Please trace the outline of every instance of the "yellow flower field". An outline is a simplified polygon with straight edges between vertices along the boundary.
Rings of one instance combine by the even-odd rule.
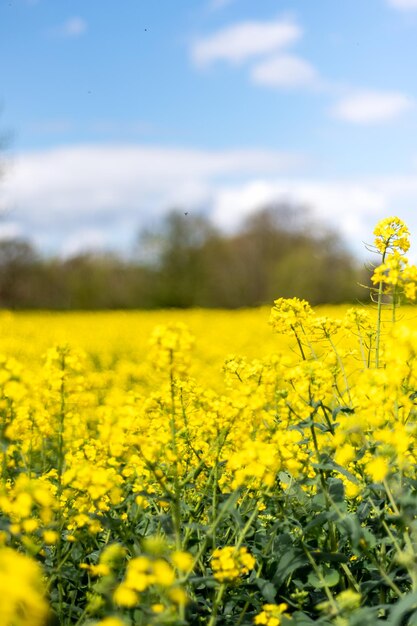
[[[398,307],[401,299],[413,300],[415,273],[405,260],[409,232],[398,218],[387,218],[375,230],[375,246],[383,258],[374,275],[373,304],[368,307],[325,307],[313,311],[305,301],[277,299],[272,307],[232,312],[203,310],[120,313],[63,314],[3,312],[0,317],[0,466],[0,626],[92,625],[109,626],[158,625],[197,626],[266,624],[270,626],[410,624],[417,609],[417,351],[416,310],[411,306]]]

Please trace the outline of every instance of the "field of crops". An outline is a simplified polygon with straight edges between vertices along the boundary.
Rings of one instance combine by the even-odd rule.
[[[311,624],[345,626],[384,624],[394,626],[417,625],[417,351],[416,310],[411,306],[398,307],[401,298],[415,299],[417,269],[407,264],[408,231],[398,219],[388,218],[375,231],[375,245],[383,259],[374,276],[373,304],[368,307],[328,307],[313,311],[305,301],[278,299],[271,308],[239,311],[185,311],[73,314],[0,314],[0,470],[0,626],[148,626],[152,625],[201,626],[228,625],[307,626]]]

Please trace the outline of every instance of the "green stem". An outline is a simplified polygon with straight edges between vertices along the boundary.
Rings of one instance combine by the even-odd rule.
[[[58,416],[58,429],[57,472],[57,489],[58,515],[59,535],[56,546],[56,560],[57,564],[56,571],[56,575],[59,603],[59,615],[60,623],[63,624],[63,608],[64,592],[61,572],[61,568],[63,563],[62,554],[62,533],[64,525],[62,510],[62,491],[63,489],[62,480],[64,465],[64,458],[65,454],[64,447],[64,436],[66,409],[66,389],[65,385],[66,355],[66,349],[62,347],[61,352],[60,368],[61,374],[60,397],[60,408]]]
[[[337,605],[321,571],[314,560],[310,552],[303,543],[303,548],[306,555],[316,575],[319,580],[324,591],[328,599],[330,605],[335,615],[339,614],[339,610]]]
[[[396,320],[396,311],[398,299],[397,294],[397,286],[394,286],[393,294],[392,307],[392,323],[395,324]]]
[[[306,360],[306,358],[302,344],[297,332],[294,327],[295,326],[291,326],[291,328],[295,336],[300,352],[303,360]]]
[[[201,543],[200,548],[194,558],[193,564],[189,572],[178,582],[183,583],[187,581],[198,562],[204,553],[215,532],[218,525],[228,512],[236,503],[240,494],[240,490],[236,490],[231,493],[221,508],[215,520],[213,521],[211,526]]]
[[[241,612],[237,622],[236,622],[235,626],[239,626],[241,625],[243,620],[250,605],[250,601],[248,600],[247,600]]]
[[[326,503],[328,508],[330,508],[332,504],[332,500],[328,491],[325,473],[322,468],[319,468],[319,475],[320,483],[322,488]],[[328,521],[329,537],[330,551],[335,552],[337,551],[337,545],[336,528],[334,523],[330,520]],[[316,409],[311,417],[312,421],[310,428],[317,460],[317,463],[320,463],[320,454],[313,420]]]
[[[388,483],[386,479],[383,479],[383,484],[388,497],[389,501],[394,512],[398,517],[401,517],[401,513],[396,503],[393,495]],[[413,543],[407,529],[405,529],[403,534],[404,542],[407,547],[409,552],[413,557],[413,561],[415,561],[416,555]],[[413,591],[417,591],[417,572],[415,567],[408,571],[412,580],[412,587]]]
[[[375,347],[375,368],[379,368],[380,346],[381,324],[382,312],[383,283],[383,281],[381,280],[378,287],[377,312],[376,340]],[[382,264],[385,262],[386,250],[385,250],[382,256]]]
[[[207,626],[214,626],[217,620],[217,616],[219,607],[223,598],[223,596],[226,590],[226,586],[223,582],[218,590],[213,604],[213,608],[211,616]]]
[[[254,520],[258,513],[258,509],[257,509],[256,505],[255,505],[253,510],[245,525],[239,535],[238,541],[237,542],[235,546],[236,550],[240,547],[243,542],[244,539]]]
[[[349,568],[346,564],[346,563],[341,562],[341,566],[350,584],[352,585],[356,592],[360,593],[361,591],[359,583],[357,582]]]
[[[172,349],[170,352],[170,384],[171,406],[170,424],[172,445],[174,456],[173,479],[173,496],[173,520],[176,548],[177,550],[181,550],[181,490],[179,482],[178,469],[178,452],[176,438],[176,404],[175,391],[174,368],[174,357]]]
[[[336,346],[331,338],[330,334],[326,336],[336,356],[343,378],[345,385],[345,391],[348,395],[349,401],[352,405],[352,399],[350,391],[350,388],[346,372],[343,361],[336,347]]]

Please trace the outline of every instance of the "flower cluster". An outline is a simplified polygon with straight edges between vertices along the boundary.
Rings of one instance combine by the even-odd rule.
[[[405,253],[409,250],[410,244],[410,234],[408,228],[400,218],[396,217],[388,217],[378,222],[378,223],[374,230],[374,245],[377,251],[384,255],[388,252],[394,252]]]
[[[292,334],[298,331],[304,332],[304,326],[313,318],[313,311],[310,305],[307,301],[296,298],[287,299],[280,298],[274,301],[274,306],[271,311],[270,322],[275,331],[284,334]]]
[[[254,619],[254,624],[257,624],[267,626],[278,626],[281,624],[281,620],[282,616],[289,617],[291,616],[286,612],[289,606],[285,603],[278,604],[264,604],[261,611]]]
[[[234,581],[240,577],[248,574],[255,566],[255,559],[248,551],[246,547],[236,548],[232,546],[228,546],[221,548],[217,548],[213,553],[211,565],[215,579],[221,582],[230,582]]]
[[[403,293],[405,297],[408,301],[415,301],[417,297],[417,267],[414,265],[410,265],[407,258],[401,255],[398,251],[394,251],[391,255],[386,256],[385,261],[376,267],[371,278],[373,284],[376,285],[382,284],[384,293],[388,293],[396,292]]]
[[[50,610],[46,601],[41,569],[35,561],[9,548],[0,548],[0,623],[5,626],[44,626]]]

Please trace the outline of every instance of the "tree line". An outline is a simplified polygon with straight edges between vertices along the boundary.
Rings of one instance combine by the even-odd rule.
[[[312,304],[348,302],[366,298],[366,291],[359,285],[368,281],[366,270],[348,250],[339,235],[313,220],[307,211],[299,207],[277,205],[264,208],[248,217],[237,231],[230,233],[221,232],[204,216],[181,211],[171,211],[157,229],[140,232],[133,255],[127,260],[113,253],[86,252],[66,259],[43,257],[30,241],[19,239],[0,241],[0,307],[14,309],[149,309],[169,307],[215,307],[228,308],[249,307],[271,302],[278,297],[299,297],[309,300]]]

